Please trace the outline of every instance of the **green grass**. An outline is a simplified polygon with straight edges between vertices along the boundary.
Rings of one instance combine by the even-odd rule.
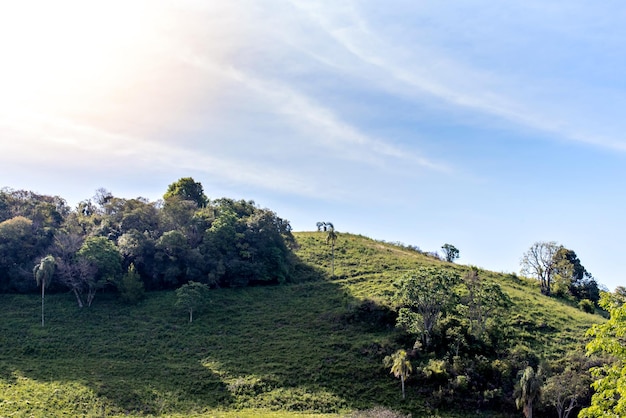
[[[428,397],[410,389],[407,401],[401,401],[399,384],[382,365],[382,358],[399,347],[399,333],[384,323],[370,324],[352,320],[350,314],[366,299],[386,307],[392,283],[405,272],[422,265],[439,265],[446,268],[463,269],[410,250],[348,234],[338,236],[334,278],[330,278],[330,249],[321,233],[296,233],[301,246],[298,256],[315,268],[304,271],[311,277],[319,276],[318,280],[283,286],[212,290],[210,305],[189,324],[187,314],[174,309],[174,292],[154,292],[137,306],[125,306],[110,294],[99,294],[91,308],[78,309],[71,294],[46,295],[46,328],[40,327],[40,299],[35,295],[0,295],[0,416],[26,417],[73,416],[97,417],[106,416],[290,417],[337,416],[379,405],[421,416],[463,416],[463,412],[438,411],[427,407]],[[542,349],[546,357],[559,357],[567,348],[581,346],[585,329],[602,319],[541,295],[532,282],[486,272],[487,278],[498,281],[515,302],[510,319],[530,347]]]

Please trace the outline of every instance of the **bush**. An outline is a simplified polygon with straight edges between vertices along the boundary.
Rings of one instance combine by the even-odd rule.
[[[578,304],[579,309],[580,309],[587,313],[594,313],[595,311],[595,307],[594,302],[588,299],[582,299]]]
[[[128,269],[127,273],[124,275],[119,283],[118,288],[121,300],[130,304],[136,304],[145,297],[145,291],[143,283],[133,264],[131,264]]]

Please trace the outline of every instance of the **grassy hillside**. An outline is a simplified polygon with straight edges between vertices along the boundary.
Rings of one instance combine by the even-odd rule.
[[[453,269],[462,269],[408,249],[342,233],[336,245],[335,278],[330,278],[330,249],[321,233],[296,233],[296,237],[301,246],[297,254],[306,265],[297,271],[302,283],[282,286],[213,290],[210,305],[189,324],[185,313],[174,309],[174,292],[153,292],[137,306],[125,306],[110,294],[98,295],[92,308],[78,309],[70,293],[46,296],[46,328],[41,328],[39,318],[40,299],[35,295],[0,295],[0,416],[115,416],[140,415],[245,417],[250,416],[296,416],[313,413],[331,416],[372,408],[378,405],[423,416],[463,416],[463,411],[449,412],[444,405],[433,406],[426,393],[419,393],[410,381],[407,401],[400,400],[399,382],[382,366],[382,358],[397,348],[405,348],[406,336],[393,328],[388,295],[394,281],[405,272],[422,265],[438,265]],[[482,272],[489,280],[496,280],[515,302],[507,320],[519,330],[519,338],[547,358],[557,358],[569,349],[580,347],[585,330],[602,319],[541,295],[535,284],[513,276]]]

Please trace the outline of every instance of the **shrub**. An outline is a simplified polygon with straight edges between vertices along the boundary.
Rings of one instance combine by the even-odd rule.
[[[587,299],[582,299],[578,304],[579,309],[580,309],[587,313],[594,313],[595,311],[595,306],[593,302],[591,300]]]
[[[127,273],[122,278],[118,285],[121,300],[130,304],[136,304],[145,297],[145,291],[143,283],[133,264],[131,264],[128,269]]]

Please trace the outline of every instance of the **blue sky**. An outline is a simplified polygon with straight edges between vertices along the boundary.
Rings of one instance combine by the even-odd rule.
[[[626,55],[626,5],[617,1],[528,1],[490,2],[229,0],[225,1],[112,1],[100,2],[24,0],[0,5],[0,92],[0,186],[62,196],[72,204],[90,197],[102,186],[120,197],[159,199],[171,182],[188,175],[202,183],[208,196],[252,199],[290,221],[295,230],[313,230],[317,221],[332,221],[338,230],[417,246],[435,252],[446,242],[460,249],[460,262],[503,272],[519,272],[519,258],[536,241],[556,241],[574,250],[597,280],[611,289],[624,284],[621,259],[626,158],[626,118]]]

